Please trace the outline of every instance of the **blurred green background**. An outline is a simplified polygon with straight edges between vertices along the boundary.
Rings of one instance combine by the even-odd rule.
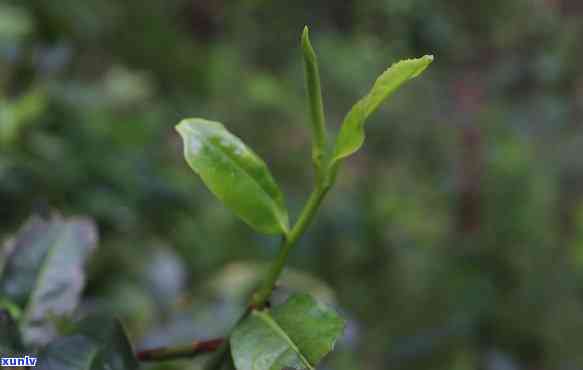
[[[335,0],[279,2],[264,0],[36,0],[0,2],[0,237],[8,238],[32,213],[94,216],[100,228],[100,246],[91,266],[83,311],[108,310],[122,317],[138,347],[177,343],[221,334],[241,309],[259,268],[275,254],[276,240],[258,236],[214,199],[184,162],[174,125],[182,118],[196,116],[221,121],[265,158],[285,191],[289,208],[295,216],[311,186],[310,143],[299,34],[308,23],[319,60],[329,126],[336,131],[345,113],[389,64],[403,58],[435,54],[436,60],[426,73],[397,93],[368,123],[366,148],[347,161],[316,222],[291,257],[288,289],[311,290],[351,320],[343,339],[322,369],[554,370],[583,368],[583,72],[583,3],[579,0],[499,0],[483,1],[439,0]],[[196,369],[196,361],[160,364],[157,369]]]

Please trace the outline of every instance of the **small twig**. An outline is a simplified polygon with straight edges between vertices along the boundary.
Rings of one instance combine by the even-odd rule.
[[[216,351],[225,341],[224,337],[215,339],[202,341],[195,341],[187,345],[175,347],[163,347],[145,350],[137,352],[136,356],[139,361],[161,361],[179,358],[187,358]]]

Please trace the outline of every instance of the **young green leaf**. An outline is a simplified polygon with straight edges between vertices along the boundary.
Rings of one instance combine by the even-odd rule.
[[[304,294],[299,294],[290,298],[287,302],[271,311],[254,311],[235,330],[231,338],[231,349],[235,367],[239,370],[269,370],[290,367],[297,369],[314,369],[324,356],[332,350],[337,339],[344,330],[345,322],[332,310],[316,302],[311,296]]]
[[[323,105],[318,64],[315,52],[311,45],[309,37],[309,28],[306,26],[303,31],[301,42],[304,58],[306,84],[310,109],[312,133],[312,159],[317,170],[321,171],[321,163],[326,149],[327,135],[325,125],[325,117]]]
[[[332,162],[333,166],[337,161],[350,155],[357,151],[362,145],[365,139],[364,126],[366,120],[379,106],[382,102],[402,85],[409,80],[418,76],[429,66],[433,60],[433,56],[427,55],[420,58],[403,60],[394,64],[389,68],[377,79],[369,93],[355,104],[345,118],[336,142]]]
[[[230,209],[254,229],[267,234],[275,234],[288,233],[288,217],[282,194],[265,163],[249,148],[238,138],[225,129],[221,123],[206,120],[198,118],[182,120],[176,127],[184,142],[184,155],[187,162],[194,171],[198,174],[209,189]]]

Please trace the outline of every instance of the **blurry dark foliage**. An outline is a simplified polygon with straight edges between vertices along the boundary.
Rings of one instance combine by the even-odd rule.
[[[66,0],[4,1],[0,5],[0,231],[7,238],[32,213],[85,214],[95,218],[100,228],[100,247],[91,266],[85,310],[107,309],[124,318],[136,343],[157,344],[213,334],[229,326],[226,319],[216,328],[205,326],[235,315],[224,295],[207,288],[211,274],[227,263],[242,260],[267,260],[274,254],[276,241],[256,235],[214,200],[182,161],[180,143],[172,127],[183,117],[200,116],[221,121],[265,158],[286,191],[289,208],[297,210],[310,186],[309,141],[298,37],[304,24],[311,24],[314,46],[318,50],[329,126],[336,129],[344,114],[384,68],[398,59],[432,53],[437,57],[428,74],[395,95],[367,126],[367,147],[347,162],[337,187],[325,203],[319,219],[294,254],[292,265],[307,270],[329,284],[337,294],[339,306],[352,320],[343,342],[327,363],[329,369],[577,369],[583,367],[583,125],[583,47],[583,8],[579,0],[437,1],[405,0],[362,1],[172,0]]]

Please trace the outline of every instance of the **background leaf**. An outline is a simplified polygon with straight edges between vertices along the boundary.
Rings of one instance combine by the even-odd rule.
[[[95,247],[97,240],[97,230],[93,222],[83,218],[63,219],[55,217],[51,220],[46,222],[36,218],[31,219],[16,236],[2,276],[0,280],[0,296],[6,297],[22,309],[19,325],[25,342],[35,344],[45,344],[55,333],[54,325],[49,318],[70,314],[77,306],[85,280],[84,266],[89,254]]]
[[[47,103],[47,96],[45,91],[41,88],[36,88],[27,92],[17,99],[13,101],[0,98],[0,107],[2,111],[2,125],[0,125],[0,143],[4,145],[10,145],[18,138],[25,128],[38,121],[38,119],[45,110]]]
[[[181,135],[184,141],[184,153],[186,160],[192,169],[199,175],[210,190],[232,210],[247,223],[258,231],[269,234],[285,233],[288,228],[288,218],[282,194],[264,162],[238,138],[227,131],[221,123],[195,118],[183,120],[176,128]]]
[[[23,38],[33,30],[32,18],[27,12],[20,8],[12,6],[8,4],[0,4],[0,43],[10,39],[19,39]]]
[[[75,334],[61,338],[44,348],[38,357],[39,368],[43,370],[137,370],[139,366],[134,356],[133,351],[120,321],[105,317],[97,316],[88,318],[80,322]]]
[[[74,335],[57,339],[44,348],[39,354],[38,363],[38,368],[44,370],[88,370],[92,368],[92,364],[95,360],[97,349],[90,339],[80,335]]]
[[[235,331],[231,339],[232,353],[236,368],[242,370],[270,370],[291,367],[298,369],[313,369],[327,353],[333,349],[336,340],[344,330],[345,322],[330,309],[316,302],[311,296],[304,294],[299,294],[292,297],[285,303],[270,311],[254,311]]]
[[[345,118],[336,142],[332,163],[350,155],[356,151],[362,146],[365,137],[364,126],[366,120],[379,106],[382,102],[404,83],[417,76],[425,70],[433,60],[433,56],[427,55],[420,58],[403,60],[394,64],[383,73],[375,82],[369,93],[355,104]]]
[[[15,354],[20,353],[24,350],[22,342],[18,328],[16,323],[7,311],[3,310],[0,310],[0,354]]]

